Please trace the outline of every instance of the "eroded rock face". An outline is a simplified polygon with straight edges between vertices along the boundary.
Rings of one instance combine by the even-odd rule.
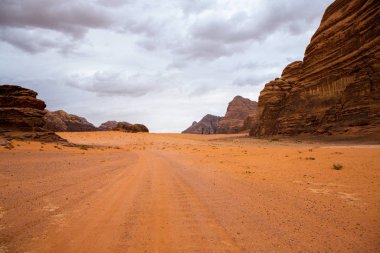
[[[245,130],[250,130],[249,125],[252,125],[257,111],[257,105],[258,103],[247,98],[244,98],[240,96],[236,96],[229,104],[225,116],[219,122],[217,133],[237,133],[241,132]]]
[[[95,131],[98,129],[94,125],[88,122],[85,118],[75,115],[69,114],[61,110],[57,110],[59,111],[49,112],[48,110],[44,117],[45,122],[44,128],[51,131],[58,132],[78,132],[91,131]]]
[[[347,134],[354,133],[363,134],[379,130],[380,124],[380,35],[380,2],[376,0],[359,1],[343,0],[337,0],[327,8],[319,28],[318,28],[305,52],[304,60],[289,64],[284,70],[281,77],[268,83],[260,94],[258,108],[258,120],[251,130],[251,134],[256,136],[312,134]]]
[[[215,116],[210,114],[208,114],[202,118],[199,122],[194,121],[190,127],[182,132],[182,133],[199,134],[216,134],[218,127],[218,125],[222,117]]]
[[[46,106],[44,101],[37,99],[37,92],[14,85],[0,85],[0,130],[11,131],[40,131],[44,124],[43,117],[45,113],[44,109]]]
[[[125,122],[119,122],[115,128],[113,130],[117,131],[121,131],[133,133],[142,132],[149,132],[149,130],[145,125],[141,124],[132,124]]]

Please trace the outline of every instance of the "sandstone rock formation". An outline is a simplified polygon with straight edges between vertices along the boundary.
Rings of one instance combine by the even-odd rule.
[[[353,1],[349,0],[337,0],[329,6],[325,12],[320,25],[307,48],[303,60],[291,63],[284,70],[281,77],[266,84],[259,98],[257,122],[251,131],[251,135],[264,136],[281,134],[286,135],[311,134],[363,134],[379,131],[380,125],[380,9],[380,1],[374,0]]]
[[[45,102],[36,98],[38,94],[35,91],[14,85],[0,85],[0,140],[5,143],[9,144],[11,140],[15,139],[20,140],[34,140],[44,142],[58,142],[67,144],[67,141],[57,135],[42,128],[44,126],[45,122],[43,118],[46,112],[44,109],[46,107]]]
[[[43,117],[45,113],[44,111],[45,105],[44,101],[40,100],[36,98],[38,94],[32,90],[23,88],[19,86],[11,85],[0,85],[0,130],[7,131],[39,131],[44,126],[44,122]]]
[[[149,132],[148,128],[145,125],[141,124],[132,124],[125,122],[119,122],[115,128],[113,130],[117,131],[121,131],[133,133],[142,132]]]
[[[59,111],[49,112],[48,110],[44,117],[45,122],[44,128],[51,131],[58,132],[78,132],[91,131],[95,131],[98,129],[94,125],[88,122],[85,118],[70,114],[69,114],[61,110],[57,110]]]
[[[219,122],[217,133],[237,133],[241,132],[245,130],[249,130],[254,121],[256,115],[257,109],[257,102],[249,100],[248,98],[244,98],[240,96],[236,96],[229,104],[225,116]],[[249,117],[251,119],[246,119]]]
[[[199,134],[216,134],[218,127],[219,121],[223,118],[221,117],[216,116],[208,114],[202,118],[199,122],[194,121],[192,125],[187,129],[182,132],[182,133]]]
[[[126,126],[131,125],[132,125],[131,123],[123,121],[119,122],[120,121],[107,121],[103,123],[98,127],[99,130],[106,131],[111,131],[115,129],[119,123]]]

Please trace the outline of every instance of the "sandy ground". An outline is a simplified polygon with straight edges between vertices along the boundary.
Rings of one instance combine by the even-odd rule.
[[[74,143],[98,146],[94,148],[64,146],[31,142],[13,142],[14,149],[0,148],[0,253],[11,252],[240,252],[380,252],[380,146],[370,145],[337,145],[300,142],[258,140],[238,137],[167,134],[129,134],[117,132],[95,132],[91,133],[60,133],[63,137]],[[336,162],[344,166],[340,171],[331,168]]]

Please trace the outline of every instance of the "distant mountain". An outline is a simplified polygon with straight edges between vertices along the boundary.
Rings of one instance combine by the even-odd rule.
[[[220,120],[218,127],[217,133],[238,133],[250,129],[249,127],[255,119],[257,111],[257,107],[258,103],[247,98],[244,98],[240,96],[236,96],[229,104],[225,115],[222,120]],[[245,124],[246,119],[250,116],[250,123],[249,125]]]
[[[116,126],[116,127],[111,130],[118,131],[120,131],[133,133],[144,132],[149,132],[149,130],[145,125],[141,124],[132,124],[125,122],[119,122]]]
[[[201,134],[214,134],[217,132],[218,124],[222,117],[215,116],[213,115],[208,114],[202,118],[199,122],[194,121],[192,125],[187,129],[182,132],[182,133]]]
[[[98,127],[99,130],[106,131],[110,131],[117,127],[118,123],[120,123],[131,124],[127,122],[110,121],[107,121],[103,123]]]
[[[69,114],[62,110],[52,111],[54,112],[47,111],[44,117],[45,123],[44,128],[56,132],[78,132],[91,131],[95,131],[98,129],[94,125],[88,122],[85,118],[77,116],[78,115]]]

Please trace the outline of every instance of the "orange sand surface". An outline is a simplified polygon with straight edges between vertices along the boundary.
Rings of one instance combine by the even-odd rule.
[[[118,132],[92,132],[88,133],[58,133],[73,143],[93,146],[70,147],[54,144],[13,141],[14,149],[0,148],[0,253],[15,252],[259,252],[380,252],[380,145],[329,144],[305,141],[299,142],[253,139],[238,135],[131,134]],[[333,170],[333,164],[342,164],[342,170]]]

